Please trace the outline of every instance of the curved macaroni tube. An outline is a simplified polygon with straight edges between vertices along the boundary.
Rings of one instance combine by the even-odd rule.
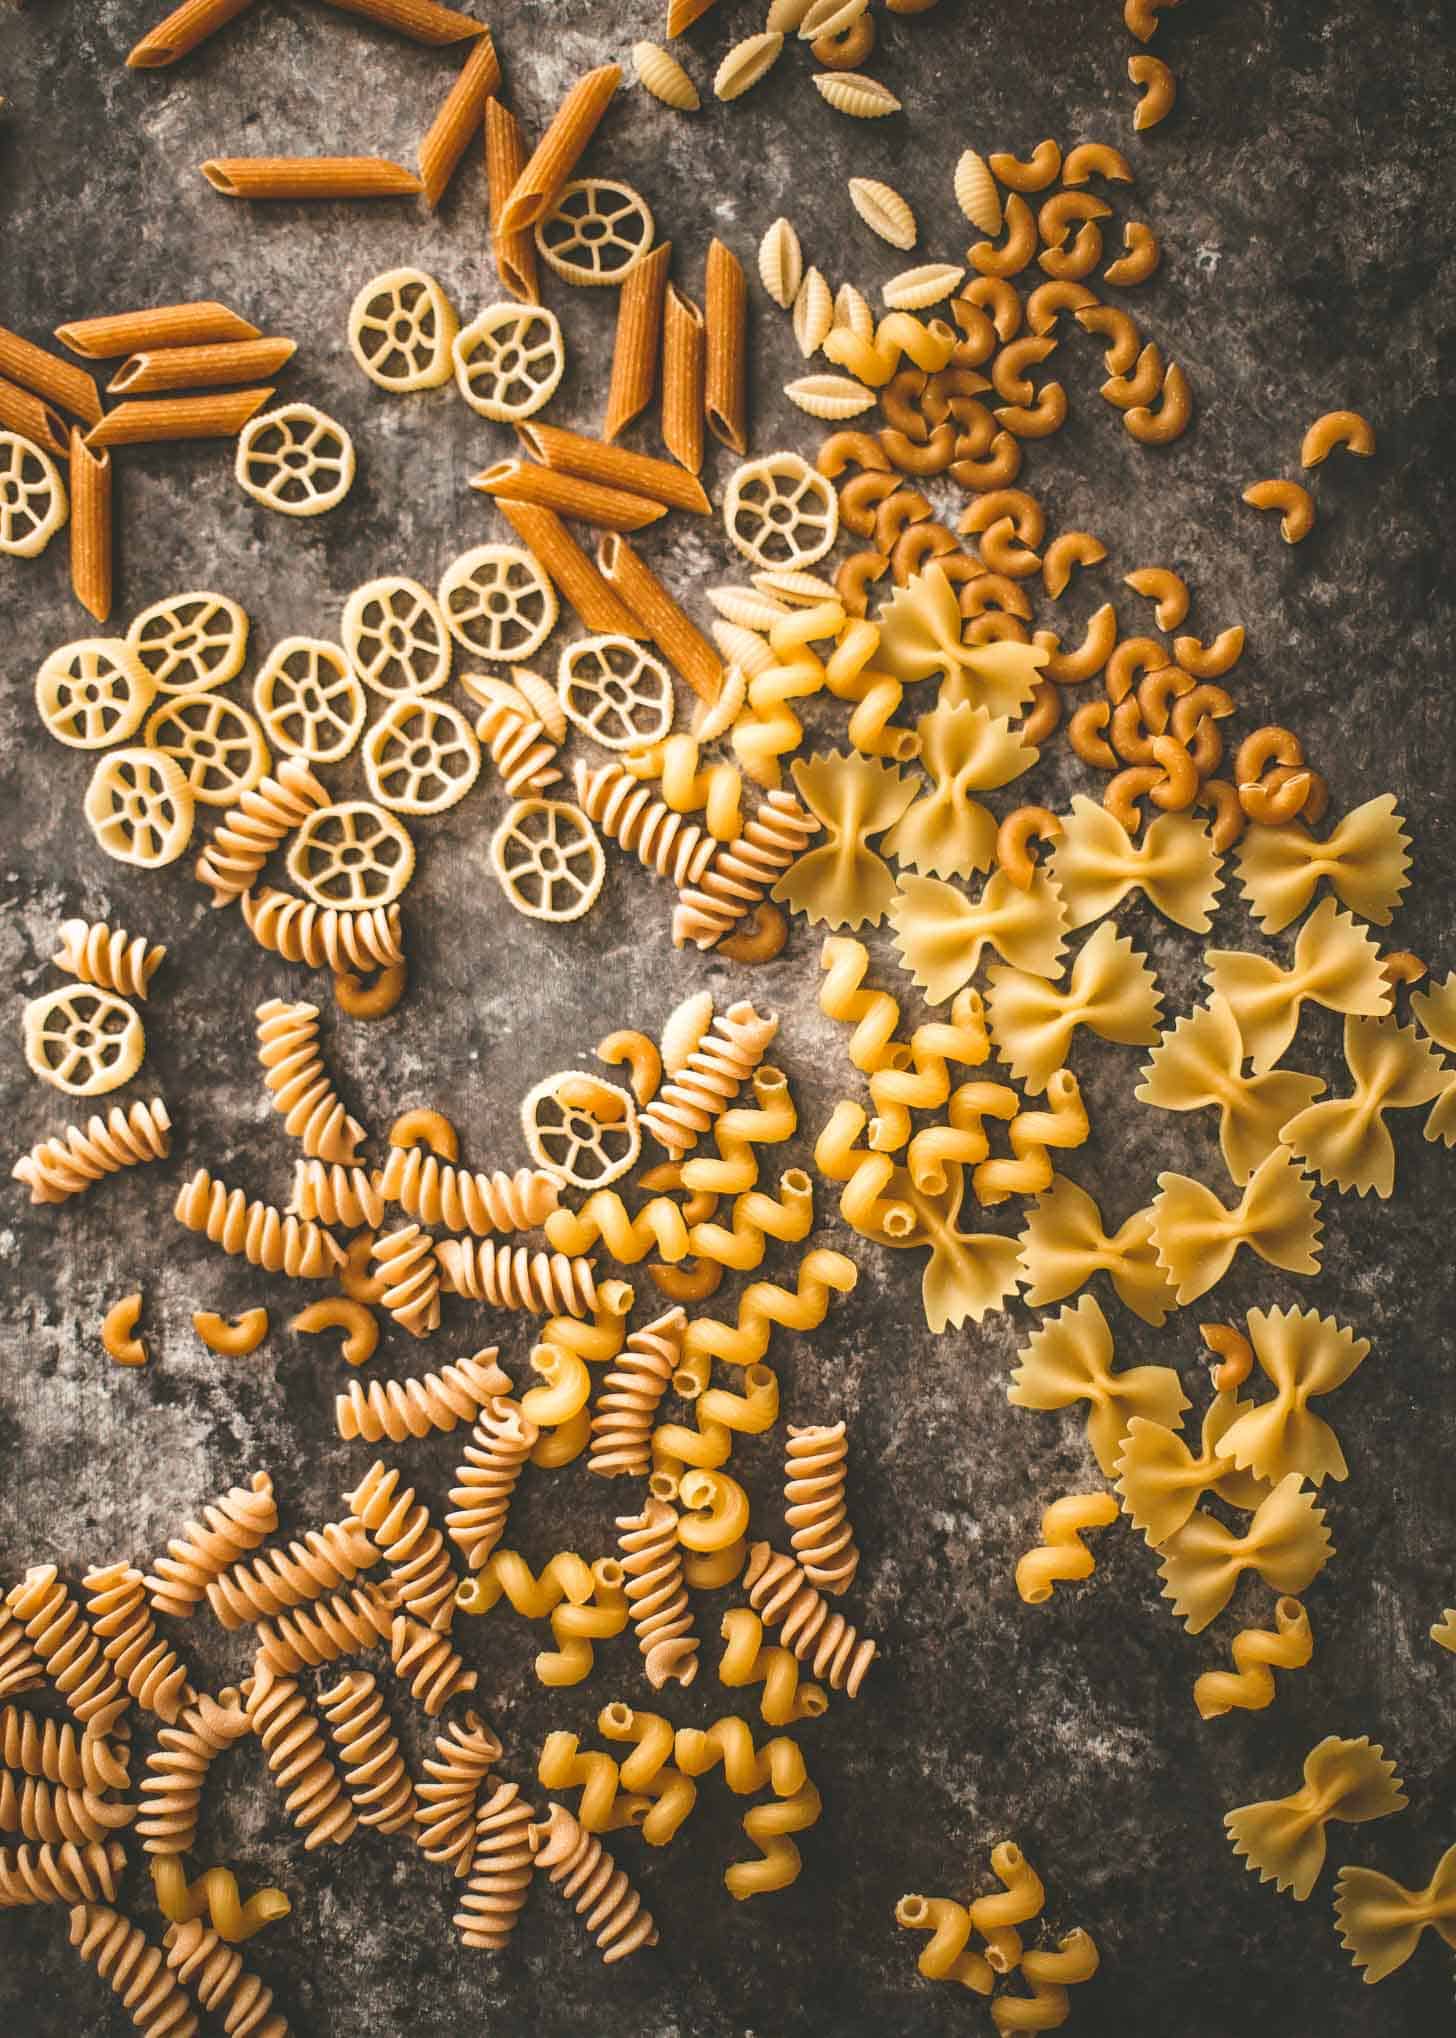
[[[1264,1710],[1275,1698],[1274,1668],[1295,1669],[1307,1666],[1313,1654],[1313,1640],[1308,1615],[1298,1600],[1286,1596],[1277,1600],[1274,1630],[1247,1628],[1236,1634],[1230,1646],[1236,1671],[1207,1671],[1194,1680],[1193,1697],[1201,1717],[1206,1720],[1226,1715],[1231,1709]]]
[[[821,1717],[828,1705],[827,1696],[816,1683],[800,1683],[798,1661],[788,1648],[764,1644],[762,1619],[750,1609],[739,1607],[725,1613],[720,1631],[726,1645],[719,1665],[719,1680],[726,1688],[735,1689],[758,1683],[763,1685],[759,1714],[767,1726],[783,1726],[801,1719]]]
[[[758,1363],[768,1350],[772,1323],[803,1332],[817,1327],[824,1321],[831,1292],[849,1293],[859,1280],[855,1262],[838,1252],[811,1248],[799,1265],[795,1292],[769,1282],[753,1282],[740,1296],[737,1323],[733,1326],[712,1317],[699,1318],[689,1325],[684,1342],[684,1361],[716,1357],[730,1364],[746,1366]]]
[[[866,945],[850,937],[830,935],[821,948],[821,966],[826,973],[819,987],[819,1006],[826,1016],[854,1026],[847,1050],[852,1066],[867,1074],[886,1066],[886,1052],[898,1029],[900,1014],[899,1002],[884,990],[866,990],[861,988],[870,963]]]
[[[292,1906],[286,1893],[276,1888],[264,1888],[242,1902],[236,1877],[226,1866],[215,1866],[202,1871],[190,1885],[180,1856],[153,1856],[150,1871],[158,1905],[164,1917],[174,1924],[185,1924],[206,1914],[216,1935],[230,1945],[245,1941],[269,1923],[289,1915]]]
[[[102,1347],[117,1363],[130,1367],[145,1365],[149,1355],[145,1340],[133,1334],[141,1316],[143,1297],[139,1290],[114,1303],[104,1316],[99,1334]]]
[[[379,1333],[377,1321],[372,1310],[363,1302],[344,1296],[326,1298],[307,1307],[289,1322],[288,1329],[306,1334],[315,1334],[330,1329],[343,1329],[346,1333],[339,1354],[349,1365],[358,1366],[366,1362],[377,1346]]]
[[[1292,545],[1301,541],[1313,529],[1316,518],[1314,500],[1307,490],[1297,483],[1286,479],[1272,479],[1252,484],[1242,492],[1242,500],[1259,511],[1281,511],[1280,531],[1284,542]]]
[[[459,1139],[452,1122],[439,1110],[427,1107],[416,1107],[401,1114],[388,1130],[388,1144],[393,1147],[410,1148],[423,1144],[439,1159],[454,1165],[459,1159]]]
[[[1142,96],[1133,111],[1133,126],[1136,131],[1143,132],[1160,123],[1172,110],[1177,94],[1176,78],[1168,65],[1161,60],[1148,54],[1136,54],[1128,59],[1127,74],[1130,82],[1142,87]]]
[[[717,1590],[734,1581],[744,1569],[747,1553],[747,1545],[745,1537],[719,1551],[710,1553],[689,1553],[683,1559],[683,1573],[686,1583],[700,1591]]]
[[[1163,380],[1160,407],[1155,411],[1148,405],[1139,405],[1126,411],[1123,418],[1124,428],[1139,443],[1147,445],[1166,445],[1180,437],[1191,421],[1193,406],[1192,393],[1183,371],[1177,361],[1169,364]]]
[[[1104,1493],[1064,1495],[1044,1509],[1041,1526],[1042,1545],[1025,1553],[1016,1564],[1016,1584],[1019,1595],[1028,1605],[1042,1604],[1051,1599],[1056,1583],[1089,1577],[1095,1567],[1093,1556],[1080,1541],[1080,1532],[1088,1528],[1106,1526],[1116,1519],[1119,1509],[1115,1495]]]
[[[1341,446],[1353,455],[1370,456],[1375,452],[1375,437],[1373,429],[1363,417],[1353,411],[1343,410],[1324,414],[1308,428],[1301,446],[1301,464],[1306,468],[1321,464],[1333,450]]]
[[[1014,810],[1005,817],[998,830],[996,842],[996,856],[999,867],[1005,871],[1012,884],[1022,891],[1029,890],[1034,878],[1038,859],[1030,847],[1033,838],[1055,841],[1062,834],[1062,824],[1056,815],[1043,806],[1029,805]]]
[[[742,1539],[749,1523],[749,1498],[737,1481],[720,1471],[695,1467],[684,1476],[679,1487],[683,1512],[678,1519],[678,1539],[685,1549],[697,1552],[716,1552]]]
[[[1019,274],[1034,259],[1038,246],[1037,216],[1021,196],[1013,191],[1003,207],[1004,237],[998,245],[987,239],[974,244],[967,251],[969,262],[983,276],[1006,279]]]
[[[895,1920],[903,1929],[930,1932],[931,1938],[917,1959],[917,1969],[925,1979],[953,1981],[982,1995],[990,1996],[996,1985],[996,1973],[984,1956],[967,1945],[973,1931],[968,1909],[948,1898],[933,1898],[910,1892],[897,1902]]]
[[[557,1552],[535,1575],[519,1553],[497,1547],[480,1570],[456,1589],[455,1602],[460,1611],[473,1615],[485,1615],[504,1597],[522,1618],[546,1619],[564,1599],[579,1607],[591,1600],[596,1586],[592,1571],[575,1551]]]
[[[1048,138],[1037,144],[1030,158],[1022,160],[1002,151],[989,156],[989,166],[999,182],[1015,192],[1033,193],[1043,189],[1055,181],[1060,174],[1063,160],[1061,148],[1055,140]]]
[[[621,1793],[619,1764],[602,1751],[580,1751],[578,1735],[558,1730],[547,1735],[542,1745],[536,1772],[540,1785],[553,1793],[581,1789],[576,1818],[582,1832],[599,1833],[639,1825],[648,1806],[640,1796]]]
[[[611,1067],[628,1066],[632,1090],[639,1106],[645,1108],[655,1095],[662,1076],[662,1061],[656,1045],[644,1034],[634,1029],[621,1029],[604,1036],[595,1049],[595,1057]]]
[[[1022,1960],[1020,1939],[1014,1928],[1040,1914],[1045,1900],[1043,1884],[1014,1842],[999,1842],[991,1851],[991,1869],[1003,1885],[1003,1891],[975,1899],[968,1905],[972,1927],[987,1940],[989,1963],[1001,1972],[1008,1972]]]
[[[549,1687],[563,1687],[583,1681],[590,1673],[594,1660],[593,1643],[620,1634],[627,1624],[626,1572],[616,1559],[603,1558],[592,1564],[593,1604],[565,1602],[557,1606],[549,1617],[557,1648],[537,1654],[534,1667],[538,1680]]]
[[[1231,1393],[1247,1379],[1252,1371],[1254,1353],[1251,1341],[1231,1324],[1212,1323],[1199,1325],[1200,1335],[1206,1347],[1221,1360],[1211,1371],[1211,1380],[1216,1393]]]

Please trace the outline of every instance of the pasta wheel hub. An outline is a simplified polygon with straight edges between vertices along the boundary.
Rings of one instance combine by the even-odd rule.
[[[547,265],[565,281],[586,287],[622,283],[652,247],[655,234],[654,217],[643,198],[630,186],[614,180],[590,179],[567,183],[554,211],[535,228],[536,246]]]
[[[586,1190],[606,1186],[632,1167],[640,1152],[640,1133],[635,1101],[628,1091],[594,1076],[567,1071],[548,1077],[531,1090],[522,1104],[522,1123],[528,1149],[537,1164],[564,1182]],[[593,1107],[562,1099],[573,1083],[589,1085],[598,1100]]]
[[[472,728],[458,710],[446,704],[403,696],[372,727],[365,748],[365,767],[370,789],[380,804],[395,811],[414,814],[441,813],[458,802],[474,783],[480,768],[480,748]]]
[[[598,894],[605,875],[605,861],[599,840],[585,814],[568,802],[535,799],[519,801],[510,809],[492,840],[490,854],[496,876],[512,905],[526,916],[563,923],[585,914]]]
[[[529,554],[516,546],[487,544],[459,556],[447,570],[439,588],[440,606],[450,633],[467,648],[490,660],[512,664],[528,657],[544,643],[557,619],[556,593]]]
[[[562,653],[557,687],[563,710],[570,720],[607,750],[626,750],[650,745],[668,734],[675,711],[671,679],[666,667],[631,638],[605,634],[570,646]]]
[[[408,833],[390,814],[367,800],[322,807],[310,815],[296,836],[288,857],[288,869],[296,884],[318,905],[354,910],[387,904],[400,895],[413,872],[414,848]]]
[[[145,1043],[141,1021],[131,1006],[111,991],[72,984],[33,1001],[24,1010],[25,1058],[34,1075],[72,1095],[96,1095],[115,1089],[130,1079],[142,1061]]]
[[[300,403],[283,406],[250,420],[239,437],[234,475],[247,494],[266,506],[291,516],[312,517],[337,506],[354,482],[355,456],[351,438],[343,427],[311,405]]]
[[[458,388],[466,403],[481,415],[499,421],[518,421],[535,414],[549,399],[561,381],[565,360],[561,328],[554,314],[545,307],[504,302],[489,307],[455,337],[451,349]]]
[[[35,690],[38,713],[51,736],[71,748],[100,748],[134,734],[152,697],[152,683],[134,651],[124,639],[93,638],[62,646],[48,655],[38,671]]]
[[[739,466],[730,482],[723,510],[725,529],[735,548],[760,568],[804,567],[819,561],[832,547],[838,532],[838,501],[832,483],[794,453],[778,453]]]
[[[171,596],[149,607],[134,619],[125,639],[157,690],[166,693],[200,692],[218,686],[235,676],[244,662],[248,632],[247,616],[238,604],[227,597],[203,591]]]
[[[99,760],[85,797],[85,815],[101,848],[116,860],[148,868],[162,867],[181,856],[191,836],[194,816],[194,799],[185,774],[173,759],[145,747],[114,751]]]
[[[36,557],[67,518],[67,498],[59,470],[45,452],[14,432],[0,432],[0,553],[22,557]]]

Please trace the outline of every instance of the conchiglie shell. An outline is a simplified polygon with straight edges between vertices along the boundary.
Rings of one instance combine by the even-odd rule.
[[[887,307],[908,310],[921,309],[942,301],[953,293],[965,274],[964,267],[946,263],[931,263],[907,270],[890,279],[882,288],[882,298]]]
[[[855,286],[846,283],[841,285],[834,298],[834,326],[847,328],[867,344],[873,344],[875,337],[875,320],[871,309],[864,297]]]
[[[841,34],[867,11],[869,0],[811,0],[798,25],[798,35],[801,40],[809,41]]]
[[[791,610],[765,593],[750,587],[728,585],[706,589],[707,599],[718,614],[737,626],[757,632],[767,632]]]
[[[854,177],[848,180],[848,192],[854,208],[866,225],[884,241],[901,250],[910,250],[917,241],[917,226],[913,210],[901,194],[885,182],[861,177]]]
[[[744,39],[734,46],[723,59],[715,76],[713,90],[721,101],[730,101],[744,94],[760,81],[777,60],[783,46],[784,36],[780,33],[767,31]]]
[[[825,373],[804,377],[785,385],[784,392],[796,406],[811,416],[824,420],[842,420],[859,415],[874,406],[877,400],[874,393],[852,378]]]
[[[985,160],[974,150],[966,149],[958,160],[954,177],[954,191],[957,202],[966,218],[990,239],[999,238],[1004,225],[1000,196],[993,176]]]
[[[863,119],[877,119],[902,110],[902,103],[884,86],[874,79],[853,72],[834,72],[814,75],[813,82],[827,103],[848,116]]]
[[[805,274],[793,304],[792,319],[795,339],[804,358],[809,358],[819,349],[834,324],[834,305],[828,286],[816,267],[811,267]]]
[[[717,620],[710,624],[710,634],[726,662],[738,665],[750,683],[776,666],[779,661],[765,638],[754,630],[729,620]]]
[[[795,229],[786,218],[780,217],[774,221],[761,240],[758,252],[758,266],[760,278],[768,295],[785,310],[792,307],[799,292],[804,272],[801,245]]]
[[[635,72],[640,82],[649,93],[663,103],[677,110],[698,110],[701,103],[697,88],[683,66],[668,52],[648,41],[639,41],[632,46],[631,56]]]

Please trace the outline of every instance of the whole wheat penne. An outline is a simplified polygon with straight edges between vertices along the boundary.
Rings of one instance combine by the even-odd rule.
[[[101,405],[94,380],[89,374],[0,326],[0,375],[93,425],[102,416]]]
[[[716,650],[679,607],[651,570],[621,534],[606,533],[599,542],[597,556],[603,576],[622,598],[661,653],[701,698],[710,703],[716,700],[722,684],[723,666]]]
[[[492,96],[485,106],[485,155],[489,200],[490,234],[493,260],[501,285],[515,298],[528,303],[540,302],[534,239],[528,229],[503,234],[500,228],[501,216],[527,158],[520,122],[498,98]]]
[[[610,384],[603,426],[603,437],[609,441],[645,410],[656,392],[664,299],[672,243],[663,241],[635,265],[620,289]]]
[[[737,257],[716,237],[707,254],[705,281],[706,365],[704,407],[707,424],[718,440],[740,455],[747,453],[747,289],[743,268]]]
[[[273,387],[259,387],[192,397],[146,399],[124,402],[110,410],[86,437],[91,448],[197,439],[233,437],[275,394]]]
[[[214,189],[230,197],[254,200],[305,200],[339,198],[381,198],[415,194],[422,189],[420,180],[405,167],[388,159],[369,157],[248,157],[209,160],[200,166],[201,172]]]
[[[664,316],[661,419],[661,437],[674,459],[695,476],[701,469],[704,447],[705,326],[702,311],[674,287],[669,287]]]
[[[107,384],[107,393],[136,395],[151,392],[235,384],[276,373],[296,352],[296,343],[286,338],[260,337],[252,340],[201,345],[147,349],[131,354]]]
[[[517,459],[505,459],[495,463],[472,478],[469,486],[487,495],[548,508],[563,516],[606,530],[633,531],[659,521],[666,513],[666,506],[658,501]]]
[[[380,23],[422,43],[440,46],[487,33],[486,24],[475,18],[429,0],[326,0],[326,4]]]
[[[497,506],[589,631],[642,638],[646,633],[643,624],[608,585],[587,553],[578,545],[554,510],[524,501],[497,498]]]
[[[67,425],[56,410],[30,391],[0,376],[0,427],[18,434],[60,458],[68,457]]]
[[[69,480],[71,504],[70,539],[70,566],[73,591],[84,606],[99,623],[108,620],[112,604],[112,460],[109,450],[93,451],[79,427],[72,427],[69,448]]]
[[[215,33],[252,4],[254,0],[184,0],[182,4],[144,35],[127,55],[126,63],[129,68],[163,68],[177,61]]]
[[[613,446],[579,433],[535,420],[517,425],[518,438],[535,460],[559,472],[577,475],[659,500],[673,507],[700,514],[710,513],[710,500],[695,477],[667,461]]]
[[[488,28],[475,42],[466,61],[421,142],[419,152],[419,170],[427,206],[433,209],[442,197],[466,147],[483,120],[486,102],[500,89],[501,70]]]
[[[500,224],[505,233],[534,227],[551,212],[561,191],[597,127],[621,79],[621,68],[613,62],[589,71],[570,88],[505,202]]]
[[[260,329],[217,301],[194,301],[173,305],[106,315],[68,322],[54,329],[54,337],[73,352],[91,359],[111,359],[147,349],[197,346],[259,339]]]
[[[666,32],[670,38],[681,33],[704,15],[716,4],[718,0],[668,0]]]

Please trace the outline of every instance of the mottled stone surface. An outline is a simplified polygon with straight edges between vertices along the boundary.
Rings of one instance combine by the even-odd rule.
[[[742,1809],[713,1786],[670,1854],[617,1842],[662,1923],[660,1950],[605,1974],[549,1890],[500,1961],[457,1950],[445,1880],[405,1846],[364,1836],[345,1853],[302,1854],[254,1750],[233,1754],[210,1793],[197,1857],[288,1888],[295,1911],[250,1949],[300,2034],[586,2032],[633,2038],[989,2030],[982,2004],[922,1983],[890,1913],[901,1891],[983,1887],[989,1845],[1013,1833],[1047,1878],[1049,1928],[1093,1931],[1104,1970],[1074,2001],[1078,2031],[1230,2038],[1253,2027],[1324,2038],[1433,2033],[1450,2022],[1451,1954],[1433,1942],[1377,1993],[1361,1988],[1331,1929],[1333,1868],[1358,1859],[1418,1884],[1454,1835],[1453,1663],[1425,1635],[1453,1597],[1451,1157],[1401,1120],[1396,1203],[1325,1197],[1323,1272],[1302,1284],[1243,1261],[1216,1296],[1155,1334],[1104,1295],[1123,1360],[1175,1363],[1196,1406],[1207,1396],[1196,1320],[1289,1300],[1332,1310],[1372,1339],[1372,1357],[1330,1407],[1353,1469],[1326,1499],[1338,1556],[1307,1596],[1317,1653],[1266,1714],[1199,1723],[1189,1686],[1270,1599],[1247,1579],[1220,1625],[1190,1641],[1159,1599],[1155,1560],[1123,1523],[1098,1538],[1096,1576],[1032,1611],[1010,1577],[1048,1499],[1096,1479],[1075,1418],[1014,1411],[1003,1390],[1029,1311],[935,1340],[919,1326],[917,1259],[863,1251],[859,1290],[814,1340],[777,1339],[788,1418],[847,1417],[863,1565],[851,1610],[886,1646],[863,1697],[802,1737],[825,1808],[795,1888],[739,1907],[721,1889]],[[1057,356],[1074,419],[1026,462],[1055,527],[1093,528],[1113,555],[1063,603],[1067,637],[1112,593],[1129,634],[1151,619],[1113,575],[1156,560],[1188,574],[1201,636],[1242,619],[1251,646],[1234,679],[1247,719],[1296,723],[1343,807],[1393,788],[1416,838],[1416,880],[1390,937],[1445,967],[1451,958],[1450,430],[1450,20],[1400,0],[1203,0],[1167,17],[1157,39],[1182,88],[1167,126],[1133,140],[1119,8],[1050,0],[991,14],[947,4],[924,19],[885,17],[872,70],[904,97],[907,116],[856,125],[821,105],[798,47],[750,99],[685,121],[629,89],[611,110],[590,166],[640,184],[693,292],[713,229],[749,260],[761,229],[787,211],[829,278],[876,286],[902,262],[853,219],[842,185],[853,172],[888,177],[913,201],[927,259],[964,247],[949,178],[957,151],[1104,136],[1128,147],[1165,262],[1134,308],[1198,391],[1198,428],[1168,452],[1138,450],[1095,396],[1101,364],[1079,339]],[[334,411],[357,437],[360,479],[344,511],[307,525],[268,516],[233,487],[226,448],[148,449],[121,462],[118,622],[173,589],[216,585],[249,608],[258,648],[291,631],[329,635],[352,585],[387,570],[428,580],[494,521],[463,480],[506,444],[449,391],[391,401],[358,376],[342,337],[350,298],[370,274],[406,262],[435,271],[467,314],[496,294],[483,244],[484,178],[473,156],[443,207],[237,207],[211,193],[192,166],[214,152],[366,149],[408,158],[455,64],[304,0],[267,0],[176,71],[129,75],[120,59],[155,11],[148,0],[40,0],[0,26],[0,320],[37,337],[65,316],[215,294],[301,345],[279,389]],[[174,1228],[174,1184],[200,1162],[281,1201],[294,1155],[252,1066],[251,1008],[307,983],[205,907],[184,866],[152,878],[105,861],[79,820],[88,760],[49,745],[29,706],[30,674],[51,644],[84,631],[58,543],[39,564],[1,566],[5,848],[0,948],[13,997],[0,1058],[17,1149],[70,1115],[24,1072],[17,1025],[64,913],[109,914],[170,944],[148,1013],[148,1069],[179,1121],[174,1160],[51,1213],[8,1195],[0,1235],[9,1299],[0,1375],[0,1570],[154,1555],[187,1510],[260,1464],[273,1470],[290,1530],[331,1516],[371,1455],[334,1435],[335,1359],[283,1328],[298,1298]],[[559,934],[509,915],[483,869],[499,791],[485,788],[460,812],[420,827],[421,873],[406,902],[412,992],[381,1025],[324,1024],[344,1095],[376,1129],[407,1103],[445,1105],[478,1165],[517,1164],[514,1100],[545,1071],[580,1060],[605,1024],[653,1024],[690,988],[742,991],[741,972],[670,948],[664,893],[615,860],[596,913]],[[1304,1752],[1324,1734],[1371,1734],[1399,1763],[1412,1808],[1387,1826],[1332,1829],[1331,1866],[1305,1907],[1276,1896],[1233,1861],[1219,1825],[1227,1806],[1293,1789]],[[1098,1133],[1068,1167],[1120,1220],[1170,1164],[1221,1179],[1209,1122],[1127,1109],[1140,1056],[1080,1039],[1076,1057]],[[513,1775],[528,1787],[541,1734],[648,1694],[625,1642],[576,1691],[546,1694],[529,1674],[538,1634],[504,1614],[461,1634]],[[491,12],[514,104],[534,129],[574,73],[660,28],[660,4],[502,3]],[[125,2015],[67,1951],[59,1912],[0,1920],[0,2019],[11,2032],[124,2030]],[[751,987],[783,1013],[782,1053],[810,1136],[848,1082],[842,1035],[816,1011],[817,939],[805,929]],[[1313,480],[1321,522],[1297,551],[1237,499],[1248,480],[1293,471],[1304,424],[1345,403],[1377,421],[1378,460],[1333,459]],[[527,1482],[509,1539],[537,1562],[558,1546],[605,1551],[622,1498],[576,1470]],[[553,417],[586,425],[599,414],[610,344],[610,297],[553,289],[572,357]],[[458,1310],[427,1349],[392,1331],[372,1370],[407,1373],[497,1336],[520,1369],[529,1331]],[[717,525],[677,519],[646,547],[688,594],[734,573]],[[1122,919],[1158,966],[1171,1015],[1198,999],[1199,944],[1139,907]],[[263,1302],[276,1328],[256,1358],[220,1361],[198,1346],[189,1312]],[[142,1285],[153,1363],[120,1372],[95,1339],[104,1307]],[[770,391],[798,369],[787,324],[754,287],[757,382]],[[700,81],[762,9],[726,0],[686,39]],[[244,1674],[247,1648],[198,1619],[184,1638],[209,1680]],[[1312,1014],[1293,1058],[1341,1087],[1338,1022]],[[436,1437],[396,1455],[439,1505],[459,1441]],[[735,1455],[766,1527],[778,1517],[774,1445]],[[813,427],[765,396],[756,443],[813,445]],[[709,1668],[671,1713],[702,1724],[729,1703]],[[1028,789],[1052,801],[1084,782],[1056,745]],[[1230,881],[1213,938],[1240,946],[1252,930]],[[145,1875],[131,1869],[126,1902],[150,1915]],[[906,984],[877,935],[882,981]],[[719,1600],[701,1613],[710,1667]]]

